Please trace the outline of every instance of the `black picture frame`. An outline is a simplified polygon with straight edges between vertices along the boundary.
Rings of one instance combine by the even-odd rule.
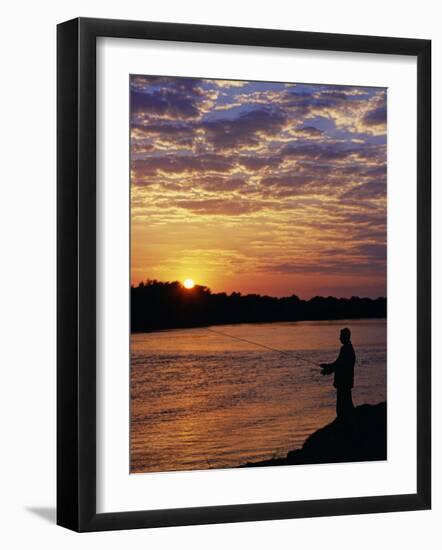
[[[79,18],[57,25],[58,61],[57,93],[58,225],[57,301],[58,329],[57,346],[57,524],[79,532],[310,517],[429,509],[431,505],[431,334],[430,290],[431,200],[430,174],[431,154],[431,40],[362,36],[165,23]],[[366,497],[234,505],[108,513],[96,513],[96,252],[96,37],[109,37],[202,43],[293,48],[330,51],[403,55],[417,58],[417,303],[417,493]]]

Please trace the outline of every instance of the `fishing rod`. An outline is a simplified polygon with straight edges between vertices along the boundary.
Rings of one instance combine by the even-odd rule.
[[[305,362],[314,365],[315,367],[319,367],[317,363],[311,360],[307,359],[293,351],[285,351],[281,350],[256,342],[243,338],[242,338],[216,330],[211,328],[205,327],[208,331],[227,337],[254,345],[276,352],[289,356],[293,356]]]

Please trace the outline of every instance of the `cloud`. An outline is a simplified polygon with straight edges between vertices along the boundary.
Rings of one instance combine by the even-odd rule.
[[[139,114],[146,114],[150,117],[161,116],[166,116],[172,118],[178,117],[186,119],[197,118],[200,113],[199,104],[204,95],[200,87],[201,81],[193,79],[172,79],[164,77],[149,79],[139,77],[132,81],[131,98],[131,112],[136,115]]]
[[[228,200],[220,199],[203,199],[199,200],[179,200],[175,203],[180,207],[189,210],[194,213],[203,214],[220,215],[235,216],[254,212],[261,209],[262,205],[258,202],[244,201],[237,201],[233,202]]]
[[[266,176],[261,179],[261,184],[265,186],[281,188],[289,188],[294,191],[303,192],[309,186],[316,181],[317,181],[315,177],[310,174],[306,173],[295,173],[293,174],[282,174],[276,175]]]
[[[198,116],[199,112],[195,103],[194,99],[174,93],[163,90],[158,90],[151,93],[133,91],[131,95],[131,108],[133,113],[144,113],[148,112],[150,116],[161,115],[168,115],[172,117],[178,116],[186,118],[194,118]]]
[[[276,136],[281,130],[286,120],[284,115],[279,109],[268,109],[260,108],[241,113],[235,118],[228,118],[228,117],[202,122],[199,126],[204,132],[207,141],[216,148],[223,150],[235,148],[242,145],[256,145],[267,136]]]
[[[242,155],[237,157],[237,162],[243,166],[247,169],[256,171],[264,168],[275,168],[281,163],[281,159],[277,156],[248,156]]]
[[[357,260],[355,258],[347,257],[340,260],[336,258],[332,259],[327,257],[322,259],[320,254],[318,259],[316,258],[310,262],[276,263],[260,265],[261,270],[267,272],[267,271],[285,274],[313,274],[317,275],[332,274],[336,275],[343,274],[355,274],[360,272],[371,273],[378,271],[378,266],[373,265],[373,262]]]
[[[210,84],[212,84],[220,88],[241,88],[248,85],[248,81],[225,80],[216,79],[212,80],[209,80]]]
[[[285,146],[281,153],[283,157],[297,158],[301,159],[316,160],[320,162],[338,161],[344,161],[348,159],[366,159],[374,157],[379,153],[376,147],[352,146],[349,147],[347,143],[343,143],[337,142],[333,143],[303,142],[294,142]]]
[[[241,258],[241,272],[296,281],[314,275],[349,279],[361,277],[379,293],[385,279],[386,219],[386,167],[387,91],[379,88],[249,82],[139,76],[131,77],[131,176],[132,236],[137,266],[155,262],[155,277],[175,278],[173,269],[196,262],[212,266],[222,281],[222,261],[214,264],[206,254],[188,255],[193,246],[201,251],[202,243],[223,258]],[[176,258],[173,264],[167,259],[172,256]]]
[[[212,172],[227,172],[231,170],[233,166],[233,160],[223,156],[214,154],[207,153],[197,156],[168,154],[161,156],[153,156],[147,159],[132,160],[132,166],[133,172],[138,176],[152,176],[162,172],[173,174]]]
[[[325,132],[322,130],[313,126],[304,126],[304,127],[297,129],[294,131],[294,135],[301,137],[312,139],[313,138],[319,138],[324,136]]]
[[[376,108],[372,110],[365,113],[362,119],[363,124],[370,126],[377,126],[386,124],[386,115],[387,117],[386,104]]]
[[[244,190],[247,185],[247,179],[240,176],[227,176],[219,174],[213,176],[209,175],[197,178],[192,177],[192,184],[200,189],[207,191],[222,192],[226,192]]]
[[[386,198],[386,180],[375,180],[369,182],[358,185],[350,189],[343,194],[343,198],[359,199],[376,198]]]
[[[370,243],[364,244],[358,246],[354,249],[354,252],[372,260],[372,261],[376,261],[385,262],[386,260],[386,248],[385,243],[379,244],[375,244]]]

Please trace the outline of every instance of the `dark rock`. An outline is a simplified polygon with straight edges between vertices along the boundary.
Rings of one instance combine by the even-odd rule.
[[[240,467],[253,467],[287,465],[297,465],[308,464],[386,460],[387,456],[387,407],[385,402],[374,405],[365,404],[355,408],[352,418],[345,421],[338,419],[313,433],[305,442],[301,449],[292,451],[285,458],[265,460],[261,462],[244,464]]]

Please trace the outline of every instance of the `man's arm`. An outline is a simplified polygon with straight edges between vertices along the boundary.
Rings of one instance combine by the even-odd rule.
[[[334,367],[332,362],[332,364],[322,363],[320,366],[322,370],[321,373],[323,376],[332,374],[334,371]]]
[[[340,363],[342,359],[342,353],[343,355],[342,348],[341,349],[337,358],[333,363],[323,363],[319,365],[322,369],[321,374],[324,375],[329,375],[335,372],[336,369]]]

